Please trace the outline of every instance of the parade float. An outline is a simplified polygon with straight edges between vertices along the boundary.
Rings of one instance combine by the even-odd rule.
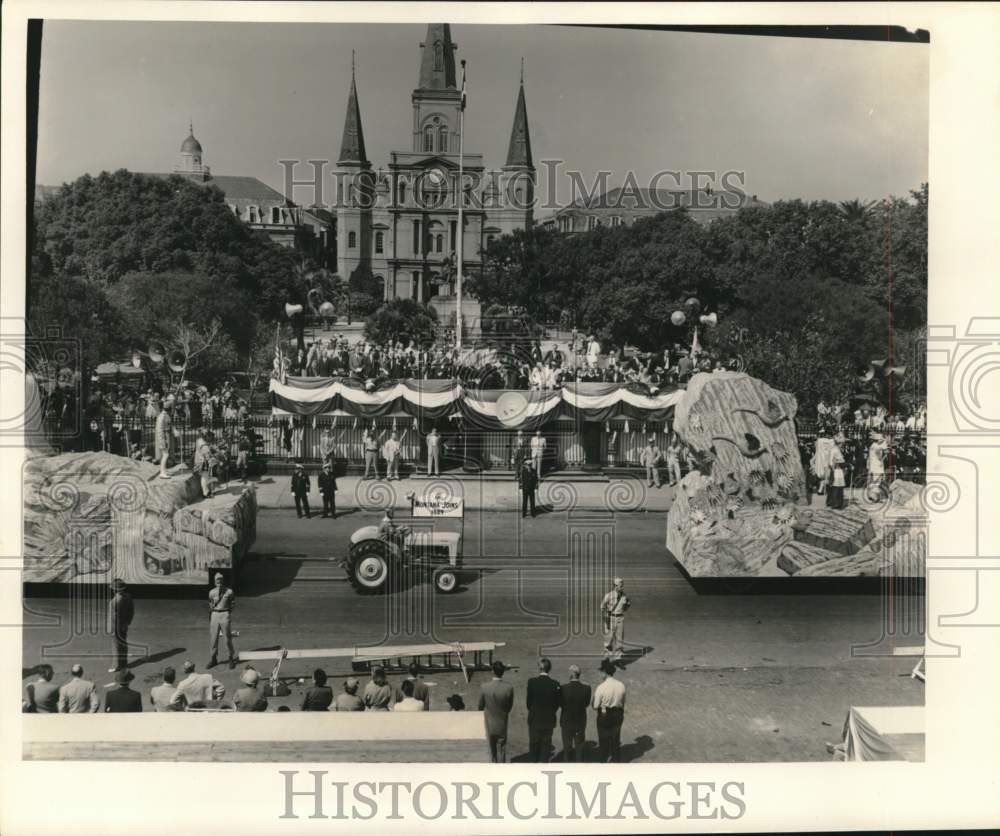
[[[691,577],[924,577],[928,525],[921,498],[921,486],[899,481],[892,483],[884,501],[851,503],[840,509],[810,506],[795,430],[796,398],[744,373],[695,374],[675,409],[673,429],[699,465],[682,479],[667,518],[666,547]]]
[[[183,464],[171,468],[167,479],[161,479],[159,466],[102,452],[31,455],[24,468],[24,582],[103,583],[118,578],[129,584],[204,584],[213,570],[236,570],[255,540],[257,506],[255,490],[241,487],[203,498],[199,478]]]

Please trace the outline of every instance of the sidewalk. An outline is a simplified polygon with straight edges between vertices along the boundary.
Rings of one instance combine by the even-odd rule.
[[[366,480],[358,476],[344,476],[337,479],[336,505],[338,510],[356,509],[378,511],[390,506],[404,511],[411,507],[407,495],[412,492],[419,498],[429,493],[465,499],[466,510],[512,510],[520,507],[521,499],[516,482],[469,478],[443,477],[392,480]],[[622,512],[641,511],[667,512],[675,490],[664,483],[660,488],[650,488],[640,479],[612,479],[606,482],[576,482],[545,477],[539,485],[536,502],[554,512],[565,512],[573,510],[595,510]],[[263,479],[248,483],[256,488],[259,508],[294,508],[294,500],[290,492],[290,475],[267,475]],[[314,513],[322,511],[322,502],[316,482],[317,468],[309,468],[312,489],[308,500]],[[233,490],[243,486],[238,482],[232,482],[228,489]]]

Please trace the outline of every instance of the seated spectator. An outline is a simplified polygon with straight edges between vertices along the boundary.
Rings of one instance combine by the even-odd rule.
[[[331,710],[336,711],[361,711],[365,710],[365,705],[361,698],[357,696],[359,685],[358,680],[352,677],[344,681],[344,693],[338,695],[335,699]]]
[[[364,704],[367,710],[389,711],[393,697],[392,689],[386,681],[384,668],[378,667],[374,669],[371,681],[366,685],[363,696]]]
[[[58,708],[60,713],[97,713],[99,709],[99,698],[93,683],[83,678],[83,669],[81,665],[75,663],[71,669],[71,680],[63,685],[59,690],[59,697]]]
[[[281,705],[275,710],[278,712],[290,712],[291,710],[289,706],[285,705]]]
[[[465,710],[465,705],[464,700],[460,694],[453,694],[447,698],[446,702],[447,702],[451,711],[460,711]]]
[[[429,689],[426,683],[419,679],[418,675],[420,668],[415,662],[411,662],[408,666],[408,675],[406,681],[412,682],[413,688],[412,696],[417,700],[422,702],[425,710],[429,710]],[[405,693],[401,686],[395,693],[395,700],[398,702],[404,699]]]
[[[176,674],[174,667],[167,666],[162,673],[162,683],[150,689],[150,703],[157,712],[176,711],[184,707],[170,704],[177,689],[175,684]]]
[[[313,687],[309,688],[305,695],[301,708],[302,711],[328,711],[333,701],[332,689],[326,684],[327,676],[324,670],[317,668],[313,673]]]
[[[253,667],[247,667],[241,676],[242,687],[235,692],[233,699],[238,712],[263,712],[267,710],[268,702],[266,698],[257,691],[260,678],[259,674]]]
[[[186,709],[197,708],[205,708],[214,698],[213,690],[214,680],[211,674],[206,673],[200,674],[195,672],[195,663],[186,660],[183,665],[183,671],[186,676],[178,685],[176,690],[170,701],[171,706],[183,705]]]
[[[47,664],[42,664],[37,667],[39,677],[37,681],[29,684],[26,688],[27,699],[23,709],[29,713],[59,713],[59,687],[52,683],[54,672],[52,666]]]
[[[134,679],[133,674],[125,668],[115,672],[115,682],[117,687],[108,692],[105,701],[105,713],[133,713],[142,711],[142,702],[141,695],[129,687],[129,683]]]
[[[403,712],[422,712],[425,708],[424,702],[414,698],[414,680],[406,679],[401,683],[400,688],[403,698],[392,706],[392,711]]]

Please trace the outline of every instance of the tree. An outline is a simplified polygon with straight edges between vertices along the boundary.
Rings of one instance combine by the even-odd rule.
[[[33,264],[48,274],[60,276],[75,275],[110,287],[130,273],[199,272],[240,290],[254,315],[273,320],[279,316],[294,287],[294,253],[274,243],[262,232],[253,230],[234,215],[217,187],[198,184],[178,175],[163,177],[132,173],[124,169],[95,176],[85,175],[36,204],[34,216]]]
[[[365,335],[367,340],[378,343],[415,340],[418,344],[433,340],[438,324],[437,311],[431,307],[411,299],[395,299],[385,304],[367,318],[365,325]]]
[[[350,274],[348,282],[349,306],[351,319],[359,319],[367,317],[377,309],[382,302],[383,292],[381,284],[367,265],[360,265]]]

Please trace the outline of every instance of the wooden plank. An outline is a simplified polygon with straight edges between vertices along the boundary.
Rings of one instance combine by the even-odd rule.
[[[838,552],[827,550],[807,543],[792,541],[782,547],[777,560],[777,566],[790,575],[794,575],[802,570],[841,556]]]
[[[359,646],[339,648],[328,648],[293,650],[241,651],[238,658],[242,661],[276,660],[283,657],[287,659],[336,658],[345,657],[360,661],[368,659],[378,660],[401,656],[414,656],[438,654],[451,654],[458,646],[464,652],[479,650],[491,651],[499,647],[505,646],[504,642],[458,642],[451,644],[438,644],[387,646],[377,647]]]

